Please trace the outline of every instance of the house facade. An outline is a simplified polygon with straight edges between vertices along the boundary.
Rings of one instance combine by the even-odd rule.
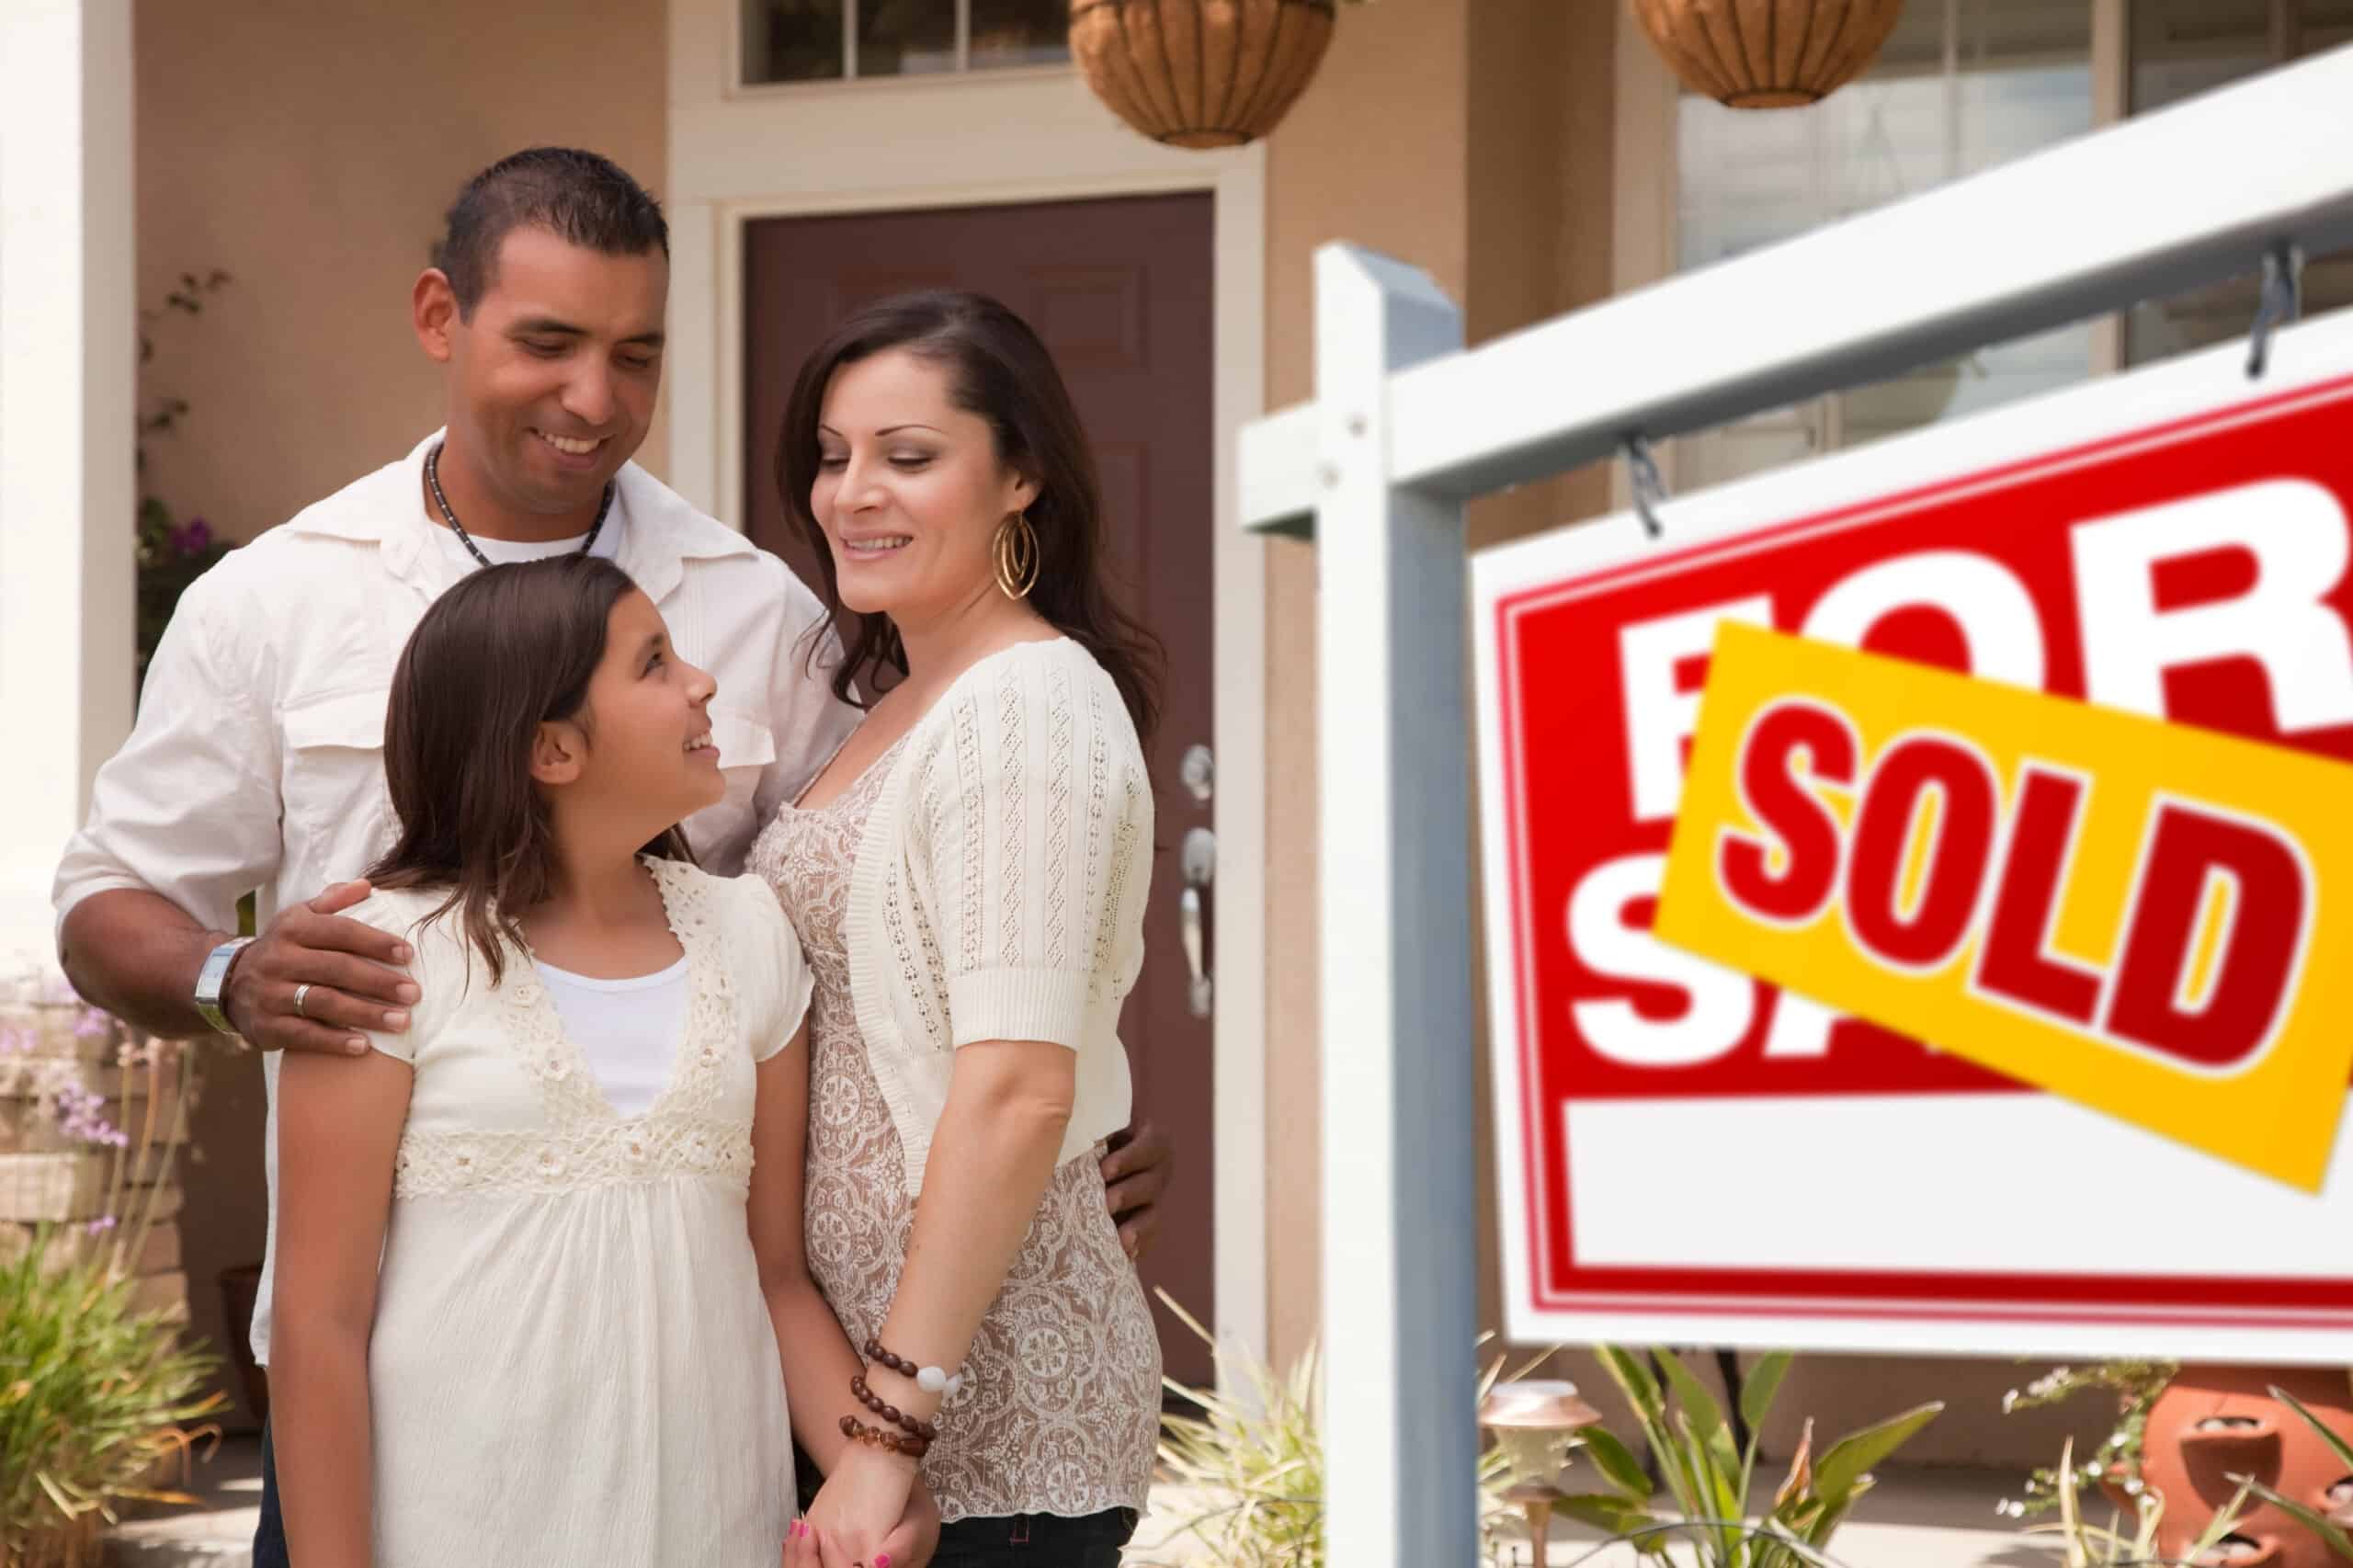
[[[1152,1279],[1254,1352],[1286,1360],[1318,1323],[1319,1140],[1320,1074],[1347,1071],[1349,1041],[1321,1038],[1316,1013],[1315,561],[1312,545],[1245,537],[1235,518],[1234,433],[1248,419],[1312,395],[1312,252],[1342,238],[1421,266],[1462,306],[1472,344],[1872,207],[2353,38],[2353,0],[1909,0],[1894,37],[1864,78],[1809,109],[1736,113],[1682,91],[1619,0],[1384,0],[1342,7],[1332,47],[1306,97],[1264,142],[1211,153],[1155,146],[1097,103],[1063,49],[1063,0],[17,0],[0,33],[14,93],[0,149],[6,379],[0,386],[0,706],[21,729],[72,738],[8,777],[0,949],[46,941],[45,877],[96,768],[129,725],[129,513],[142,493],[244,539],[406,449],[436,421],[437,383],[407,332],[406,290],[459,182],[506,151],[551,141],[602,150],[662,195],[674,229],[670,336],[662,413],[640,460],[695,502],[789,555],[796,550],[767,479],[782,390],[822,324],[865,297],[933,283],[988,288],[1039,323],[1096,425],[1118,562],[1172,655],[1150,971],[1129,1022],[1143,1108],[1176,1131],[1185,1160]],[[2240,333],[2255,310],[2252,281],[2018,342],[1674,443],[1661,454],[1670,483],[1690,489],[2143,362]],[[2100,1416],[2002,1416],[1999,1395],[2037,1370],[1999,1362],[1818,1358],[1793,1375],[1781,1407],[1840,1429],[1923,1397],[1953,1404],[1909,1455],[1956,1463],[2040,1463]],[[222,1054],[209,1074],[185,1229],[199,1330],[222,1334],[211,1275],[259,1254],[261,1086],[251,1061]],[[1625,494],[1623,476],[1599,466],[1473,506],[1474,546],[1598,515]],[[184,273],[230,275],[199,315],[162,312],[141,366],[134,326]],[[189,410],[131,472],[134,414],[167,396]],[[2316,257],[2306,278],[2312,309],[2353,297],[2353,269]],[[1492,1194],[1482,1182],[1483,1301],[1495,1320]],[[1205,933],[1203,988],[1186,959],[1188,881]],[[1171,1368],[1201,1377],[1207,1361],[1171,1326]],[[1484,1025],[1473,1013],[1462,1033],[1483,1064]]]

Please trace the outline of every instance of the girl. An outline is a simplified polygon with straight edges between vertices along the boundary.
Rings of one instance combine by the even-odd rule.
[[[784,1378],[845,1377],[857,1362],[800,1260],[809,971],[772,895],[755,879],[713,879],[694,868],[676,824],[722,796],[708,714],[714,682],[676,653],[652,603],[608,561],[570,557],[484,569],[451,588],[424,616],[397,665],[388,717],[385,768],[401,834],[354,914],[411,942],[418,1000],[407,1033],[378,1036],[362,1060],[292,1052],[282,1067],[277,1331],[271,1369],[287,1538],[300,1568],[493,1568],[600,1562],[774,1568],[789,1537],[794,1485]],[[871,1562],[912,1564],[928,1544],[927,1498],[879,1526]],[[821,1465],[846,1445],[829,1412],[798,1434]]]
[[[849,319],[801,369],[782,434],[783,499],[814,545],[831,608],[858,616],[835,691],[871,690],[880,665],[900,676],[801,799],[762,835],[752,863],[773,882],[815,971],[806,1236],[812,1271],[868,1363],[857,1381],[792,1385],[793,1407],[819,1406],[858,1436],[811,1507],[823,1551],[797,1540],[787,1559],[859,1563],[926,1479],[947,1520],[937,1562],[1113,1568],[1146,1500],[1161,1393],[1158,1341],[1138,1278],[1105,1209],[1098,1142],[1128,1119],[1130,1081],[1116,1019],[1139,970],[1154,812],[1141,744],[1154,713],[1155,650],[1110,603],[1099,564],[1096,468],[1067,392],[1036,335],[998,302],[945,291],[885,301]]]

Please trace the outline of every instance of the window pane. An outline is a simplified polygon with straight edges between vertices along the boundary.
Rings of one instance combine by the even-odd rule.
[[[2300,54],[2308,55],[2353,41],[2353,0],[2302,0],[2297,10],[2299,29],[2296,43]]]
[[[2136,114],[2154,110],[2270,69],[2281,44],[2292,42],[2300,56],[2353,40],[2353,0],[2293,0],[2291,33],[2282,40],[2273,37],[2270,0],[2134,0],[2131,38],[2132,108]],[[2126,353],[2129,363],[2139,364],[2207,347],[2248,334],[2258,301],[2258,259],[2250,255],[2246,274],[2198,290],[2142,303],[2127,318]],[[2302,303],[2308,315],[2353,304],[2353,252],[2309,259],[2302,276]]]
[[[2000,164],[2090,130],[2092,119],[2088,9],[2029,0],[1949,0],[1957,70],[1924,69],[1920,32],[1934,23],[1936,61],[1942,62],[1948,6],[1914,0],[1898,29],[1912,29],[1910,56],[1876,63],[1864,76],[1815,106],[1795,110],[1736,110],[1693,94],[1681,98],[1678,134],[1682,267],[1706,265]]]
[[[1699,490],[1805,459],[1820,450],[1819,426],[1824,412],[1818,402],[1761,415],[1677,441],[1674,479],[1677,490]]]
[[[2264,69],[2271,61],[2270,0],[2140,0],[2131,6],[2131,111],[2137,115],[2159,109]]]
[[[1972,61],[1982,64],[1996,60],[2011,67],[2031,63],[2086,63],[2089,45],[2088,6],[2077,4],[2052,4],[2051,0],[1966,0],[1949,9],[1943,0],[1909,0],[1868,74],[1874,79],[1906,74],[1942,74],[1949,26],[1957,59],[1967,68]]]
[[[858,77],[944,73],[955,70],[956,0],[858,0],[858,40],[856,69]]]
[[[1982,347],[1958,359],[1916,370],[1899,378],[1842,392],[1842,444],[1855,445],[1908,431],[1945,419],[1972,415],[2022,397],[2056,390],[2083,380],[2090,371],[2091,327],[2076,324],[2028,339]]]
[[[839,79],[843,73],[844,30],[843,0],[742,0],[744,82],[747,85]]]
[[[2092,124],[2089,6],[2037,0],[1911,0],[1882,53],[1865,75],[1815,106],[1797,110],[1734,111],[1697,95],[1679,100],[1679,262],[1687,269],[1722,261],[2029,153],[2088,131]],[[1839,394],[1835,428],[1841,445],[1867,440],[2077,381],[2090,370],[2090,329],[2087,325],[1977,351],[1962,360]],[[1812,410],[1774,415],[1678,443],[1678,480],[1724,479],[1803,455],[1818,418]]]
[[[1067,0],[972,0],[971,63],[974,69],[1062,64],[1069,60],[1067,42],[1070,9]]]

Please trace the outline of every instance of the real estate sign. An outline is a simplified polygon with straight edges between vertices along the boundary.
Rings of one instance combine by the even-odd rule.
[[[2289,333],[2258,382],[2235,347],[1676,502],[1658,541],[1622,516],[1486,552],[1473,561],[1491,1003],[1509,1312],[1516,1337],[2342,1361],[2353,1325],[2353,1160],[2343,1154],[2353,1017],[2353,318]]]

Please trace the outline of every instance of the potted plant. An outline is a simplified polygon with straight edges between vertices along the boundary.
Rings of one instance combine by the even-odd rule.
[[[2144,1490],[2140,1472],[2149,1414],[2179,1369],[2174,1361],[2116,1359],[2082,1367],[2058,1367],[2021,1389],[2009,1390],[2002,1401],[2004,1414],[2056,1405],[2086,1392],[2102,1392],[2115,1400],[2118,1412],[2115,1423],[2087,1463],[2074,1464],[2071,1449],[2067,1465],[2036,1470],[2028,1479],[2022,1497],[2004,1504],[2004,1511],[2013,1517],[2025,1518],[2074,1505],[2086,1488],[2097,1486],[2121,1507],[2132,1507]]]
[[[2083,1509],[2083,1493],[2089,1481],[2075,1469],[2073,1438],[2065,1443],[2059,1464],[2052,1470],[2051,1501],[2061,1516],[2057,1522],[2027,1527],[2023,1533],[2030,1537],[2055,1537],[2063,1551],[2065,1568],[2129,1568],[2165,1562],[2228,1562],[2238,1559],[2236,1528],[2254,1487],[2245,1483],[2209,1519],[2200,1532],[2178,1542],[2174,1553],[2164,1548],[2165,1507],[2163,1498],[2143,1488],[2130,1496],[2131,1529],[2126,1528],[2127,1502],[2119,1501],[2105,1527],[2090,1522]]]
[[[1790,1469],[1768,1506],[1755,1501],[1759,1433],[1792,1359],[1786,1352],[1765,1357],[1745,1381],[1739,1405],[1750,1437],[1739,1446],[1720,1403],[1669,1349],[1650,1351],[1665,1381],[1654,1377],[1641,1357],[1608,1345],[1596,1353],[1627,1398],[1675,1505],[1673,1512],[1653,1508],[1651,1478],[1630,1449],[1598,1425],[1585,1432],[1585,1451],[1611,1490],[1564,1498],[1557,1510],[1603,1528],[1650,1556],[1663,1557],[1670,1541],[1690,1545],[1704,1568],[1802,1568],[1823,1562],[1823,1550],[1855,1504],[1872,1485],[1871,1469],[1896,1452],[1942,1411],[1941,1403],[1928,1403],[1841,1437],[1815,1454],[1811,1422],[1806,1424]]]
[[[1633,14],[1656,49],[1686,86],[1735,108],[1798,108],[1816,102],[1867,69],[1894,28],[1904,0],[1633,0]]]
[[[175,1259],[156,1260],[157,1225],[177,1210],[175,1161],[193,1089],[193,1052],[181,1044],[134,1038],[107,1015],[68,1000],[55,980],[0,1007],[0,1563],[9,1568],[75,1568],[97,1562],[97,1537],[126,1501],[195,1502],[170,1483],[176,1464],[183,1483],[189,1446],[213,1429],[190,1427],[222,1408],[222,1396],[207,1390],[217,1358],[181,1343],[187,1301]]]
[[[1265,135],[1283,118],[1312,80],[1329,44],[1339,0],[1070,0],[1070,52],[1097,97],[1131,127],[1164,144],[1196,150],[1237,146]]]
[[[1319,1427],[1322,1369],[1320,1352],[1311,1346],[1284,1374],[1222,1345],[1163,1290],[1162,1303],[1212,1349],[1224,1392],[1193,1389],[1165,1379],[1167,1392],[1200,1415],[1165,1415],[1159,1452],[1162,1474],[1179,1518],[1169,1540],[1188,1536],[1218,1568],[1324,1568],[1324,1453]],[[1483,1541],[1488,1561],[1500,1561],[1505,1539],[1518,1518],[1518,1500],[1508,1494],[1513,1479],[1510,1459],[1501,1447],[1490,1447],[1475,1457]],[[1483,1400],[1504,1375],[1500,1358],[1487,1368],[1478,1389]],[[1153,1568],[1152,1547],[1143,1544],[1130,1552],[1130,1562]],[[1522,1374],[1551,1356],[1548,1351],[1514,1373]],[[1180,1553],[1184,1561],[1196,1561],[1196,1550]]]

